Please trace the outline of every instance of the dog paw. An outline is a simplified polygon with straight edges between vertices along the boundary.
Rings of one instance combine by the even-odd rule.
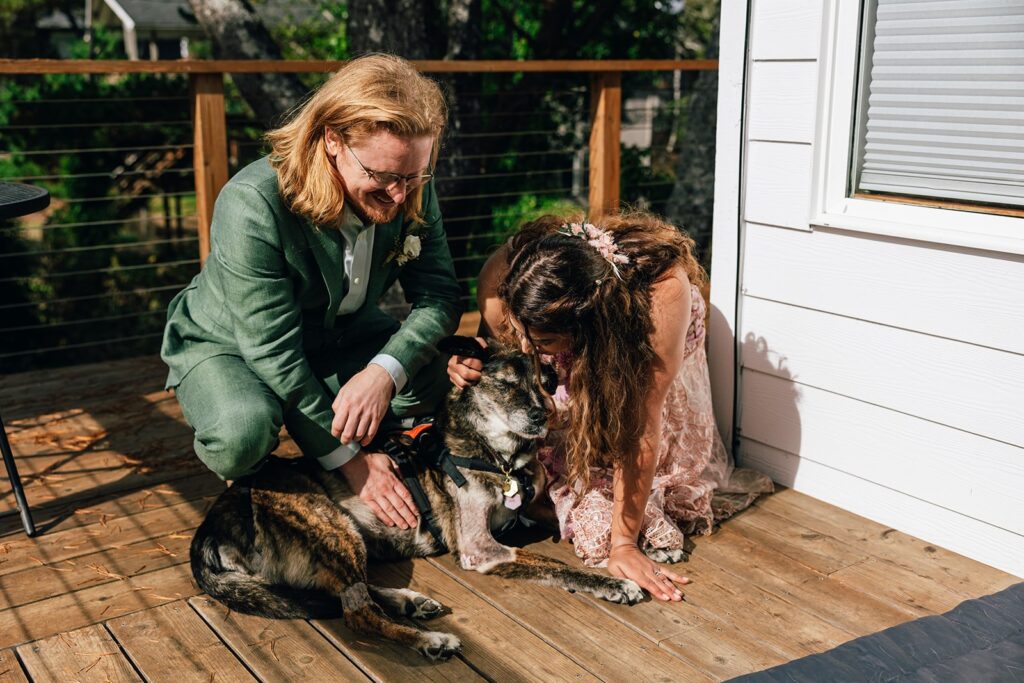
[[[428,631],[422,633],[420,643],[417,649],[425,656],[432,660],[447,660],[460,651],[462,646],[460,640],[455,636],[449,633]]]
[[[636,582],[628,579],[612,579],[610,584],[603,590],[595,591],[596,596],[610,602],[631,605],[638,603],[644,600],[645,596],[644,592]]]
[[[672,564],[688,560],[689,555],[685,550],[678,548],[673,549],[651,548],[647,548],[643,550],[649,559],[659,563],[667,563]]]
[[[443,614],[445,610],[444,606],[440,603],[432,599],[425,596],[418,596],[407,603],[408,616],[415,619],[422,619],[426,620],[435,618]]]

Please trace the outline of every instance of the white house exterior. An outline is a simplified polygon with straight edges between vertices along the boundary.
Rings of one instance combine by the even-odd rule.
[[[1024,217],[1011,207],[964,210],[849,195],[849,175],[856,144],[861,11],[874,14],[878,0],[723,0],[710,345],[716,408],[723,434],[732,434],[740,462],[771,474],[776,481],[851,511],[1020,576],[1024,576]],[[939,59],[929,73],[941,85],[943,67],[954,73],[950,87],[977,86],[971,67],[1009,56],[989,94],[1008,95],[1005,113],[972,114],[965,128],[983,132],[1011,151],[998,155],[1009,188],[1024,175],[1024,46],[996,55],[997,37],[984,27],[986,12],[1005,8],[1024,29],[1024,0],[880,0],[884,10],[914,31],[945,11],[966,7],[970,15],[956,25],[982,27],[954,49],[970,50],[967,69]],[[932,107],[962,100],[954,93],[912,105],[900,120],[929,122]],[[897,45],[909,65],[938,54],[923,29],[920,44]],[[963,149],[987,149],[981,142]]]

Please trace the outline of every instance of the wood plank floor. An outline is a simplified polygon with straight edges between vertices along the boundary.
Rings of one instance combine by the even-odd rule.
[[[947,611],[963,600],[991,593],[1019,581],[1015,577],[789,490],[767,497],[710,537],[694,539],[693,558],[680,569],[694,580],[682,604],[610,605],[586,596],[464,572],[446,556],[374,568],[375,582],[423,591],[452,609],[429,627],[458,634],[465,652],[447,663],[432,665],[413,652],[350,632],[340,621],[270,621],[233,613],[198,592],[187,566],[191,533],[223,485],[199,464],[192,452],[190,432],[171,393],[161,390],[165,371],[158,358],[145,358],[0,377],[0,407],[41,535],[31,540],[22,533],[7,480],[0,481],[0,681],[143,680],[221,680],[465,681],[722,680],[834,647],[848,640],[916,617]],[[530,547],[574,563],[571,545],[542,541]],[[281,450],[294,453],[294,445],[285,440]]]

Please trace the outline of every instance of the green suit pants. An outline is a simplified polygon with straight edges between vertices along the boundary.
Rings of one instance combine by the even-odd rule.
[[[295,420],[306,420],[302,413],[288,408],[249,367],[241,357],[232,354],[209,357],[190,370],[175,390],[185,418],[195,431],[194,448],[201,461],[222,479],[234,479],[255,472],[277,446],[281,425],[287,428]],[[393,399],[380,430],[396,428],[402,419],[433,414],[450,386],[446,371],[447,356],[438,356],[419,371]],[[326,356],[310,358],[310,363],[330,403],[347,380],[364,368],[379,348],[353,352],[349,349]],[[337,440],[327,432],[325,438]]]

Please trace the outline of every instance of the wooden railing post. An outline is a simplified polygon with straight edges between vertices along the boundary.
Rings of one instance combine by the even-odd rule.
[[[210,250],[210,231],[215,200],[228,178],[228,166],[226,120],[224,97],[223,74],[219,73],[193,74],[191,78],[191,98],[194,133],[194,146],[193,151],[200,263],[204,264]]]
[[[592,220],[597,220],[601,215],[618,212],[620,197],[620,146],[621,124],[621,72],[593,73],[591,83],[591,118],[589,192],[589,215]]]

